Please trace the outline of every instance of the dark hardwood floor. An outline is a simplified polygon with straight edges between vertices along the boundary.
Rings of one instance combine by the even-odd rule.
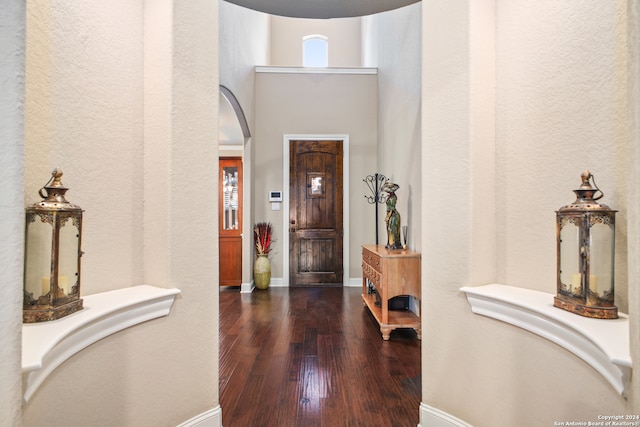
[[[413,330],[393,330],[390,341],[382,341],[377,323],[363,305],[359,288],[271,288],[240,295],[238,288],[220,288],[220,392],[224,427],[270,427],[319,426],[323,427],[360,426],[391,427],[418,426],[421,395],[420,364],[420,343]]]

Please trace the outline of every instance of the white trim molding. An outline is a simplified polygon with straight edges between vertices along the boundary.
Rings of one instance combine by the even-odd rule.
[[[241,285],[240,293],[252,293],[253,290],[255,286],[253,280],[250,282],[243,282]]]
[[[273,287],[288,287],[288,285],[284,283],[284,278],[271,277],[268,287],[272,288]],[[241,286],[240,293],[252,293],[256,288],[253,280],[248,283],[242,283]]]
[[[363,278],[361,277],[350,277],[348,281],[349,282],[344,285],[347,287],[362,287],[363,283]]]
[[[420,407],[420,423],[417,427],[471,427],[473,426],[445,412],[421,402]]]
[[[621,396],[626,397],[632,370],[629,339],[629,320],[627,314],[619,313],[619,319],[595,319],[580,316],[553,306],[553,295],[539,291],[497,284],[491,284],[475,287],[463,287],[459,290],[465,293],[474,313],[494,318],[519,327],[545,338],[563,347],[582,359],[590,365],[606,379]]]
[[[24,401],[28,401],[51,372],[72,356],[90,345],[107,336],[137,324],[168,315],[175,299],[180,290],[162,288],[146,285],[141,285],[87,296],[83,297],[83,309],[64,318],[48,322],[23,324],[22,333],[22,365]]]
[[[378,72],[377,68],[368,68],[364,67],[360,68],[338,67],[293,67],[271,66],[258,66],[254,68],[256,73],[292,74],[346,74],[369,75],[376,75]]]
[[[283,134],[283,225],[284,235],[282,240],[284,251],[288,255],[289,241],[289,210],[290,202],[289,198],[290,170],[290,161],[289,142],[292,140],[334,140],[343,142],[343,215],[342,219],[343,223],[343,286],[349,286],[349,240],[350,230],[349,220],[350,216],[349,193],[350,184],[349,179],[349,134]],[[289,286],[289,256],[285,255],[282,260],[284,276],[282,279],[282,286]]]
[[[220,406],[218,406],[202,413],[184,422],[176,427],[222,427],[222,410]]]
[[[345,280],[344,287],[362,287],[362,277],[355,278],[351,277]],[[270,282],[269,287],[288,287],[289,283],[285,283],[284,278],[271,278]],[[242,283],[240,293],[252,293],[255,288],[253,281],[249,283]]]

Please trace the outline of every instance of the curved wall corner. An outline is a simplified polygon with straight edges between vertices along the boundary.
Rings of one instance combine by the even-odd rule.
[[[430,406],[424,403],[420,403],[420,423],[417,427],[472,427],[471,425],[462,420],[436,408]]]
[[[475,287],[463,287],[459,290],[465,293],[474,313],[493,318],[522,328],[547,339],[563,347],[584,360],[603,376],[621,396],[626,397],[632,370],[629,340],[629,320],[627,315],[620,313],[618,319],[596,319],[583,317],[560,309],[553,306],[553,295],[539,291],[497,284],[491,284]]]
[[[145,285],[141,285],[82,297],[84,309],[66,317],[50,322],[23,324],[22,337],[22,366],[24,402],[28,401],[51,372],[76,353],[101,339],[131,326],[156,318],[168,315],[179,289],[168,289]]]

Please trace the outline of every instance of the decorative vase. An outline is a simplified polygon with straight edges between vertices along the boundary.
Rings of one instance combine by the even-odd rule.
[[[254,264],[254,280],[255,286],[259,289],[267,289],[269,285],[271,276],[271,267],[270,262],[266,254],[259,254]]]

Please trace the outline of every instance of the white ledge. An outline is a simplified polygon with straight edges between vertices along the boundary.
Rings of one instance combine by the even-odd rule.
[[[180,289],[167,289],[145,285],[141,285],[82,297],[83,301],[83,309],[61,319],[40,323],[23,324],[22,339],[22,364],[24,399],[26,403],[50,373],[66,360],[86,347],[107,336],[134,325],[156,318],[168,315],[176,295],[180,293]]]
[[[580,316],[553,306],[553,295],[538,291],[496,284],[474,287],[463,287],[459,290],[465,293],[474,313],[494,318],[515,325],[545,338],[565,348],[581,358],[599,372],[614,388],[621,396],[626,397],[632,368],[629,339],[629,321],[627,315],[620,313],[618,319],[595,319]]]

